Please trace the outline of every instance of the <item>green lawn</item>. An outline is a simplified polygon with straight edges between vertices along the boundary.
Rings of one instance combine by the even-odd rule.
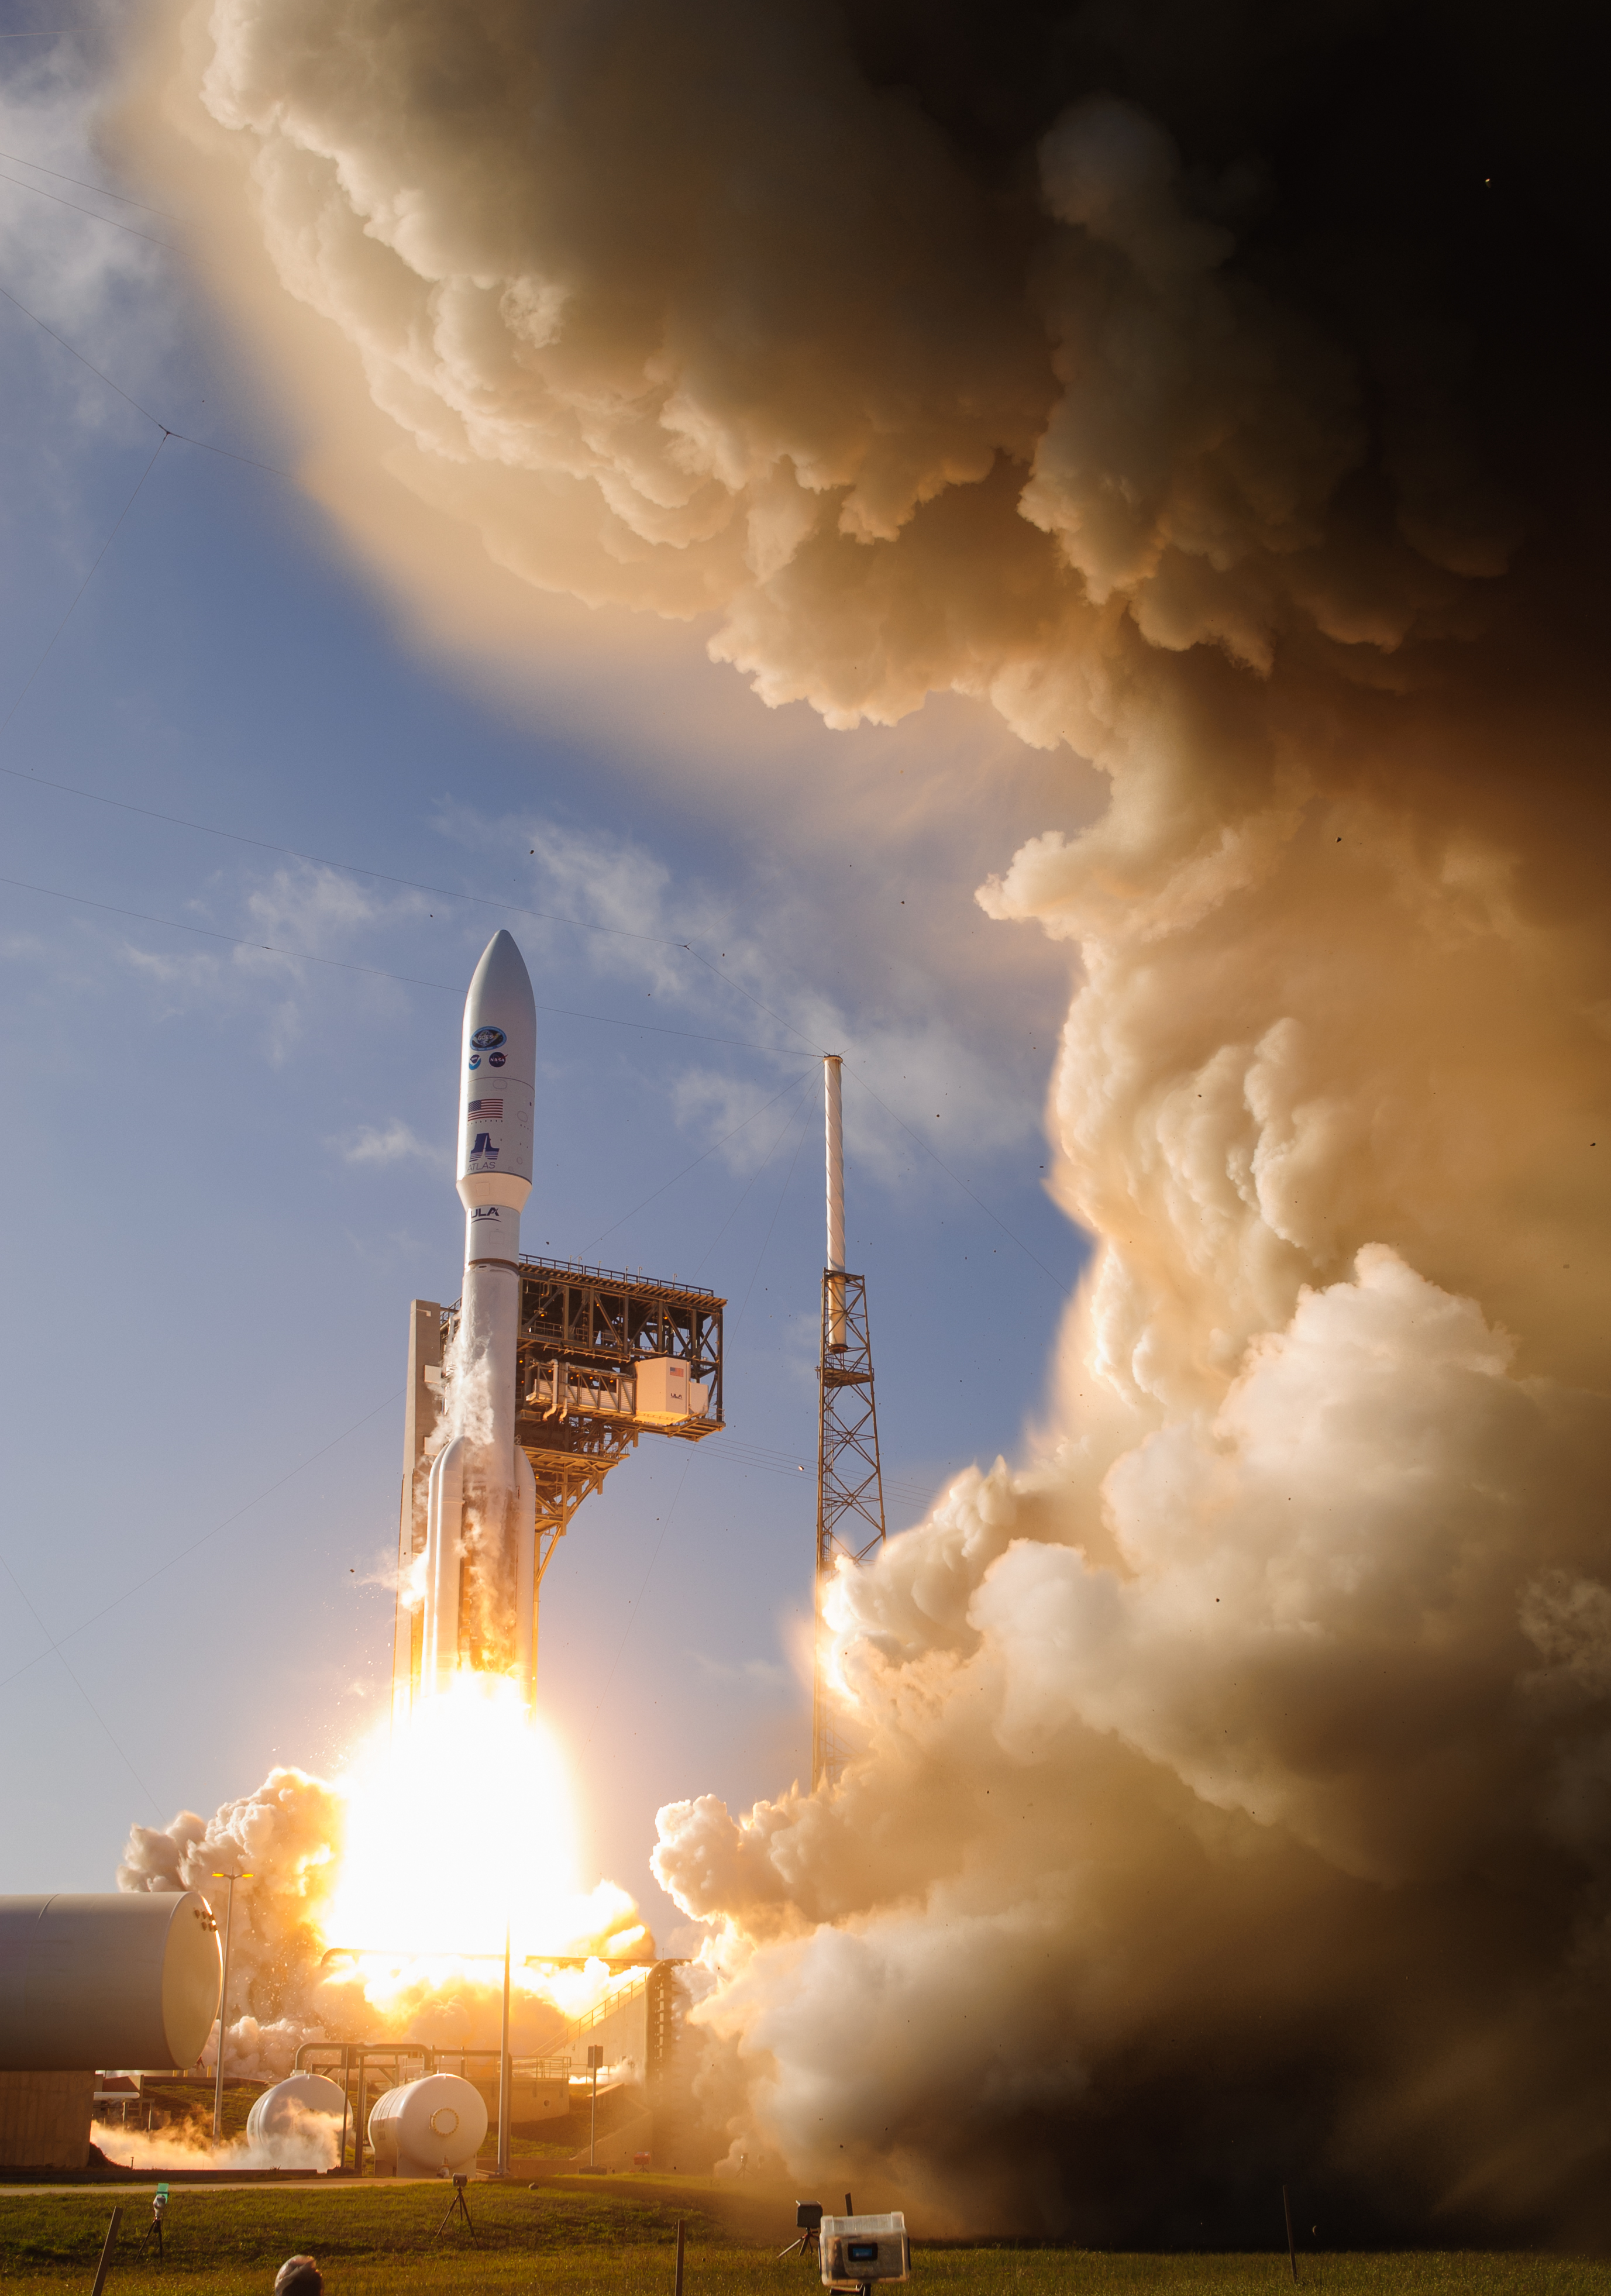
[[[318,2258],[331,2296],[379,2296],[401,2290],[491,2296],[530,2291],[552,2296],[671,2296],[676,2220],[687,2222],[686,2296],[808,2296],[818,2284],[809,2268],[775,2255],[790,2236],[791,2207],[778,2199],[777,2238],[758,2245],[757,2234],[772,2212],[755,2194],[743,2202],[701,2180],[664,2178],[547,2181],[541,2187],[471,2185],[474,2241],[457,2225],[434,2238],[451,2194],[440,2185],[378,2184],[226,2191],[175,2186],[167,2216],[163,2264],[140,2247],[150,2216],[150,2187],[0,2194],[0,2288],[87,2291],[113,2203],[123,2205],[120,2239],[106,2296],[267,2296],[279,2262],[300,2251]],[[1286,2256],[1155,2256],[999,2247],[916,2250],[913,2277],[934,2296],[1278,2296],[1291,2284]],[[1302,2284],[1316,2296],[1611,2296],[1611,2264],[1531,2255],[1425,2252],[1300,2258]]]

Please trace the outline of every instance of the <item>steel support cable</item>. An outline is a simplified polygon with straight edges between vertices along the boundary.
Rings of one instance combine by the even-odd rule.
[[[1065,1287],[1039,1257],[980,1199],[973,1189],[944,1162],[922,1135],[908,1125],[852,1068],[850,1071],[852,1078],[908,1136],[919,1144],[946,1175],[959,1187],[985,1216],[1032,1261],[1057,1290],[1060,1298],[1066,1297]]]
[[[0,1555],[0,1562],[41,1633],[45,1635],[51,1647],[39,1657],[55,1655],[88,1710],[160,1820],[160,1804],[87,1691],[59,1643],[50,1641],[49,1629],[9,1562]]]
[[[399,1390],[241,1506],[71,1628],[44,1651],[9,1675],[0,1678],[1,1691],[62,1647],[210,1541],[353,1435],[381,1412],[395,1406],[404,1392]]]
[[[117,809],[324,867],[441,898],[568,925],[574,929],[694,954],[688,943],[674,936],[650,935],[458,891],[315,855],[273,841],[141,806],[13,767],[0,767],[10,777]],[[200,440],[165,423],[2,284],[0,295],[144,417],[171,438],[296,484],[293,474],[262,462]]]
[[[742,1304],[733,1326],[735,1332],[743,1320],[764,1262],[784,1203],[789,1191],[806,1136],[803,1128],[786,1174]],[[779,1136],[780,1141],[802,1113],[805,1103],[802,1099],[801,1108],[795,1111]]]
[[[695,1446],[686,1459],[670,1505],[664,1517],[638,1592],[629,1608],[629,1614],[617,1651],[600,1688],[595,1709],[595,1724],[627,1644],[632,1628],[651,1581],[654,1568],[686,1481],[687,1474],[696,1451]],[[744,1301],[746,1307],[766,1255],[782,1204],[787,1193],[798,1160],[801,1144],[796,1144],[795,1158],[792,1160],[753,1269]],[[777,1136],[760,1168],[764,1171],[777,1146],[798,1119],[801,1111],[796,1110],[790,1116]],[[593,1733],[591,1727],[583,1747],[591,1743]],[[744,1310],[742,1307],[734,1328],[742,1320]]]
[[[579,931],[697,955],[687,942],[668,936],[649,935],[536,908],[514,901],[450,889],[349,863],[122,800],[12,767],[0,766],[0,775],[54,793],[65,794],[127,814],[302,862],[311,865],[450,901],[560,925]],[[184,433],[169,432],[170,438],[184,440]]]
[[[136,399],[2,284],[0,296],[12,304],[37,326],[145,418],[166,429],[150,410]]]
[[[116,218],[110,217],[41,186],[29,183],[0,170],[0,183],[28,190],[35,195],[44,198],[111,227],[116,228],[168,252],[180,252],[173,244],[138,229]],[[14,164],[30,165],[26,161]],[[117,194],[104,194],[115,198]],[[60,178],[71,181],[76,179]]]
[[[853,1078],[909,1137],[918,1144],[937,1165],[1056,1288],[1062,1298],[1065,1288],[1027,1244],[1012,1231],[941,1159],[923,1136],[901,1119],[853,1068],[849,1070]],[[803,1044],[810,1044],[811,1039],[741,983],[720,971],[719,966],[689,944],[683,944],[693,956]]]
[[[118,518],[40,656],[0,723],[0,734],[4,733],[45,668],[55,646],[124,524],[171,435],[164,427],[163,433]]]
[[[653,1570],[681,1496],[693,1456],[692,1451],[684,1463],[681,1473],[664,1517],[638,1592],[629,1607],[627,1620],[616,1652],[598,1692],[594,1711],[594,1721],[583,1743],[583,1751],[591,1744],[597,1719],[652,1579]]]
[[[311,865],[447,900],[568,927],[576,930],[693,954],[687,943],[668,937],[642,934],[532,907],[514,901],[456,890],[345,862],[137,804],[12,767],[0,766],[0,775],[56,793],[66,794],[131,815],[300,861]]]
[[[735,1437],[725,1430],[720,1442],[699,1445],[698,1455],[706,1464],[727,1464],[790,1478],[810,1472],[807,1464],[790,1454],[774,1451]],[[936,1493],[932,1488],[887,1475],[883,1478],[885,1489],[912,1503],[931,1504]],[[957,1471],[948,1470],[946,1480],[954,1480]]]
[[[386,969],[292,949],[132,909],[2,875],[0,885],[125,918],[147,922],[258,952],[274,954],[292,961],[354,972],[463,996],[462,986],[402,975]],[[536,1009],[551,1016],[571,1018],[585,1021],[765,1053],[773,1059],[806,1058],[752,1042],[538,1004]],[[792,1078],[785,1092],[801,1080]]]
[[[66,791],[90,801],[111,806],[119,809],[141,814],[144,816],[248,845],[261,849],[276,851],[316,865],[333,868],[344,873],[370,877],[376,882],[395,883],[411,890],[431,892],[440,898],[460,900],[480,906],[497,907],[509,914],[530,915],[545,921],[567,924],[574,929],[604,934],[683,950],[727,986],[750,1001],[778,1026],[810,1047],[812,1056],[821,1057],[822,1048],[813,1043],[805,1032],[779,1014],[759,996],[736,979],[722,971],[719,965],[687,941],[667,936],[652,936],[633,933],[627,929],[604,926],[588,921],[561,916],[553,913],[533,910],[518,904],[496,902],[489,898],[463,894],[394,877],[385,873],[366,869],[358,865],[331,861],[265,840],[249,838],[240,833],[194,822],[147,808],[52,781],[46,776],[30,775],[15,768],[0,767],[0,771],[9,777],[31,783],[37,786]],[[170,437],[210,453],[259,469],[295,484],[292,475],[253,458],[236,454],[161,424],[160,419],[142,406],[63,338],[50,327],[9,291],[0,285],[0,295],[9,301],[78,360],[149,420],[156,423],[164,432],[163,446]],[[1056,1288],[1061,1298],[1064,1292],[1064,1286],[1021,1238],[987,1206],[971,1187],[956,1174],[923,1136],[900,1118],[874,1089],[851,1068],[851,1076],[907,1136],[916,1143],[945,1175],[967,1195],[975,1205]],[[19,694],[0,730],[8,723],[24,695]],[[781,1048],[752,1046],[747,1048],[774,1051],[781,1057]],[[29,687],[43,663],[44,657],[28,682]],[[738,1041],[726,1039],[701,1038],[704,1041]],[[694,1032],[664,1031],[670,1034],[690,1034]],[[443,984],[421,983],[438,988]],[[386,976],[400,979],[404,976]],[[68,617],[63,617],[63,627]]]
[[[74,177],[19,155],[0,149],[0,160],[12,165],[21,165],[36,172],[50,176],[53,180],[64,182],[162,218],[184,225],[185,218],[103,186]],[[0,37],[45,37],[41,35],[8,35]]]
[[[142,415],[162,430],[167,437],[177,439],[211,455],[254,468],[294,484],[294,474],[260,460],[196,438],[162,422],[160,418],[129,394],[4,285],[0,285],[0,295]]]
[[[95,1612],[82,1620],[58,1638],[49,1640],[47,1648],[38,1653],[9,1674],[0,1678],[0,1690],[4,1690],[53,1654],[62,1656],[63,1645],[98,1622],[177,1564],[190,1556],[224,1530],[241,1520],[243,1516],[283,1488],[290,1481],[350,1437],[381,1412],[395,1406],[401,1395],[400,1390],[387,1398],[385,1402],[376,1406],[321,1448],[300,1462],[275,1481],[259,1493],[241,1507],[203,1533],[199,1538],[159,1565],[152,1570],[118,1595]],[[785,1086],[767,1103],[755,1111],[725,1137],[730,1138],[761,1114],[797,1084],[799,1080],[791,1080],[791,1084]],[[19,1591],[44,1633],[49,1636],[49,1631],[39,1619],[37,1613],[19,1584]],[[786,1125],[780,1132],[761,1168],[764,1171],[766,1163],[769,1163],[772,1154],[776,1152],[776,1148],[788,1128]],[[3,1554],[0,1554],[0,1562],[16,1584],[15,1577],[11,1566]],[[687,1465],[691,1464],[693,1454],[684,1462],[684,1472],[686,1476]],[[9,883],[17,882],[0,878],[0,883]],[[647,1024],[622,1023],[628,1026],[649,1025]],[[768,1233],[767,1243],[770,1241],[771,1228]],[[762,1244],[762,1258],[766,1249],[766,1243]],[[758,1259],[756,1274],[759,1274],[760,1262]],[[427,984],[423,985],[436,986],[445,986],[445,984]],[[777,1215],[775,1210],[773,1226],[775,1226]],[[76,897],[62,896],[59,898],[71,898]],[[795,1119],[791,1116],[790,1124]],[[800,1152],[796,1149],[796,1160]],[[791,1166],[791,1177],[794,1167]],[[679,1481],[678,1493],[682,1487]],[[97,906],[103,905],[89,904]],[[724,1144],[719,1142],[716,1145]],[[707,1151],[707,1154],[714,1151]],[[68,1662],[63,1659],[64,1665]],[[754,1279],[752,1275],[752,1287]]]
[[[822,1048],[815,1045],[806,1033],[780,1015],[760,997],[732,976],[723,972],[716,963],[706,956],[691,943],[668,936],[653,936],[634,933],[627,929],[601,925],[592,922],[563,916],[554,913],[534,910],[519,904],[497,902],[489,897],[468,895],[413,881],[404,880],[382,872],[366,869],[360,865],[333,861],[267,840],[251,838],[241,833],[198,823],[149,808],[135,806],[124,800],[120,800],[53,781],[45,776],[27,774],[20,769],[0,767],[0,770],[10,777],[29,782],[44,788],[62,791],[89,801],[99,803],[203,833],[251,846],[256,849],[278,852],[288,857],[297,858],[314,865],[333,868],[344,873],[368,877],[375,882],[393,883],[409,890],[428,892],[437,897],[500,909],[506,913],[531,916],[544,921],[566,924],[574,929],[637,940],[655,946],[678,948],[686,953],[727,986],[748,999],[777,1025],[808,1046],[814,1057],[821,1057]],[[864,1079],[852,1069],[852,1077],[908,1136],[919,1144],[936,1164],[1000,1230],[1057,1288],[1061,1296],[1064,1287],[1054,1275],[1037,1256],[976,1194],[945,1162],[923,1136],[900,1119]],[[267,464],[195,439],[160,423],[160,419],[133,398],[52,329],[4,287],[0,287],[0,293],[95,374],[129,404],[164,430],[164,445],[168,438],[175,438],[210,452],[267,471],[272,474],[291,480],[291,475]],[[4,723],[9,725],[10,718],[23,697],[20,694]],[[731,1040],[704,1039],[710,1041],[735,1041]],[[28,685],[34,683],[31,676]],[[433,986],[441,984],[421,984]]]
[[[694,1272],[696,1277],[703,1269],[769,1162],[771,1150],[752,1174],[716,1233],[695,1265]],[[809,1071],[799,1082],[801,1087],[809,1086],[813,1079],[813,1071]],[[793,1122],[800,1111],[794,1110],[785,1119],[785,1130]]]
[[[781,1019],[764,1001],[686,942],[665,937],[634,934],[626,931],[483,896],[476,896],[406,879],[357,865],[338,861],[274,842],[130,803],[25,772],[21,769],[0,765],[0,775],[47,790],[70,795],[136,816],[303,861],[312,865],[430,894],[437,898],[489,908],[503,913],[568,926],[576,930],[642,941],[653,946],[675,948],[685,952],[798,1038],[801,1044],[810,1046],[810,1038],[791,1023]],[[956,1184],[1000,1231],[1064,1295],[1064,1287],[1025,1242],[1000,1219],[952,1169],[924,1137],[897,1115],[874,1089],[851,1067],[851,1079],[862,1087],[907,1135],[918,1144],[944,1174]],[[729,1044],[741,1048],[768,1052],[775,1058],[820,1058],[820,1050],[813,1046],[809,1054],[789,1054],[783,1047],[664,1028],[651,1032],[689,1037],[695,1040]],[[181,930],[197,931],[203,930],[164,919],[147,919]],[[412,977],[383,972],[381,976],[407,982]],[[412,984],[443,988],[447,984],[419,980]],[[566,1012],[565,1017],[593,1019],[604,1017]],[[241,939],[235,945],[258,947],[267,946]],[[327,964],[335,962],[304,955],[303,961]],[[610,1025],[651,1027],[647,1025],[611,1021]],[[543,1010],[565,1013],[565,1008],[538,1007]],[[236,937],[213,933],[210,937],[228,940]],[[346,969],[380,971],[354,965]],[[55,898],[70,898],[75,897],[57,894]],[[280,955],[299,953],[277,951]]]
[[[591,1241],[588,1249],[596,1249],[598,1243],[621,1226],[627,1224],[641,1211],[705,1160],[719,1148],[735,1137],[790,1091],[800,1088],[801,1084],[810,1081],[809,1071],[807,1078],[791,1079],[759,1108],[739,1124],[704,1151],[689,1164],[675,1174],[627,1214],[622,1216]],[[753,1185],[753,1177],[758,1177],[760,1171],[764,1171],[777,1145],[776,1140],[772,1150],[769,1150],[768,1154],[749,1185]],[[694,1272],[696,1275],[703,1263],[703,1258],[696,1266]],[[778,1057],[789,1057],[786,1055],[775,1055]],[[778,1136],[779,1140],[783,1136],[781,1131]],[[719,1039],[714,1041],[734,1041]],[[790,1117],[789,1121],[794,1120]]]

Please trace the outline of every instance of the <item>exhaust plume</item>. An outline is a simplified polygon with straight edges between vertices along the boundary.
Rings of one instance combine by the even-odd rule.
[[[695,620],[769,704],[803,698],[834,726],[895,718],[944,688],[988,699],[1027,743],[1088,757],[1112,780],[1108,811],[1080,836],[1054,823],[982,890],[985,910],[1067,940],[1078,980],[1050,1096],[1057,1196],[1097,1242],[1030,1464],[970,1474],[833,1599],[839,1681],[866,1749],[834,1797],[790,1792],[737,1820],[707,1797],[663,1811],[657,1872],[687,1910],[714,1923],[720,1984],[697,2013],[725,2041],[735,2148],[906,2196],[937,2222],[1039,2222],[1091,2240],[1265,2239],[1285,2180],[1335,2239],[1604,2236],[1611,1571],[1601,1491],[1607,1430],[1605,446],[1598,355],[1597,133],[1575,12],[1344,1],[1335,8],[740,6],[519,0],[219,0],[161,29],[145,147],[180,129],[213,185],[207,250],[245,325],[295,373],[310,430],[309,482],[444,628],[462,627],[464,565],[420,539],[456,528],[499,575],[588,602]]]
[[[225,2057],[226,2077],[274,2082],[292,2072],[298,2047],[308,2042],[407,2039],[441,2049],[498,2046],[505,1910],[512,1946],[511,2046],[518,2056],[545,2056],[562,2042],[571,2019],[596,2005],[612,1988],[607,1961],[654,1952],[653,1942],[629,1894],[606,1879],[585,1892],[575,1883],[564,1784],[543,1733],[530,1723],[512,1685],[471,1683],[359,1747],[334,1782],[278,1767],[256,1792],[224,1804],[210,1820],[183,1811],[164,1829],[133,1825],[116,1878],[122,1890],[201,1890],[223,1925],[227,1906],[221,1874],[250,1875],[234,1888]],[[421,1827],[421,1811],[455,1809],[464,1848],[448,1857]],[[591,1967],[553,1972],[526,1967],[526,1955],[594,1956]],[[216,2024],[201,2062],[215,2070],[219,2037]]]

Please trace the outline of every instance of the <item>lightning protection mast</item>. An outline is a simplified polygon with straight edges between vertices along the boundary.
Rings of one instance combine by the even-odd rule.
[[[824,1619],[824,1598],[840,1557],[860,1565],[882,1545],[886,1535],[865,1277],[845,1270],[840,1055],[826,1055],[824,1060],[826,1144],[826,1261],[822,1282],[812,1741],[812,1785],[837,1785],[845,1759],[825,1676],[830,1639]]]

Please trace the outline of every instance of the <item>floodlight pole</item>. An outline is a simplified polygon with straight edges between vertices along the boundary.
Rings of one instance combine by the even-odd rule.
[[[213,2120],[213,2136],[215,2143],[221,2141],[224,2072],[224,2055],[233,1917],[233,1892],[235,1881],[255,1878],[249,1874],[213,1873],[210,1878],[226,1880],[228,1887],[218,2015],[218,2041],[215,2083],[215,2100]]]
[[[502,2014],[499,2076],[497,2151],[497,2175],[506,2178],[510,2172],[512,2097],[512,2065],[510,2050],[511,1979],[510,1924],[506,1917],[503,1964]]]
[[[503,1970],[497,2176],[506,2177],[510,2174],[512,2100],[511,2010],[511,1921],[506,1917],[505,1943],[502,1953]],[[337,1960],[359,1960],[366,1952],[380,1954],[390,1949],[336,1947],[327,1948],[319,1960],[321,1970]],[[526,1956],[526,1965],[587,1967],[584,1957]],[[481,1960],[497,1959],[498,1956],[475,1952],[459,1952],[455,1958]],[[611,1966],[655,1966],[653,1963],[626,1962]]]
[[[591,2079],[590,2140],[589,2144],[589,2170],[596,2169],[596,2111],[597,2075],[604,2054],[601,2045],[589,2045],[588,2049],[588,2065]]]

